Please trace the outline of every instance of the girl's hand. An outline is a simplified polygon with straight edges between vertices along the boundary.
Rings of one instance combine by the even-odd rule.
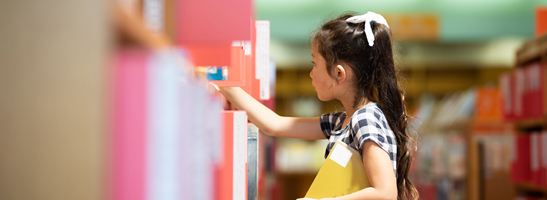
[[[215,84],[211,82],[209,82],[209,86],[211,86],[209,88],[217,93],[220,93],[220,88]]]

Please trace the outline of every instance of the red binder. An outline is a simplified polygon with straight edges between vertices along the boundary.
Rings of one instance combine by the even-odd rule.
[[[530,135],[517,135],[513,137],[513,148],[511,154],[511,180],[516,183],[528,182],[530,179],[530,172],[531,168],[530,163]]]
[[[540,145],[541,141],[539,132],[532,132],[530,135],[530,175],[531,183],[535,185],[540,185],[541,179],[545,177],[540,177],[540,166],[541,162]]]
[[[546,87],[545,86],[546,82],[545,81],[545,73],[547,73],[547,70],[545,70],[545,63],[539,62],[534,64],[535,70],[536,74],[537,72],[536,78],[534,84],[536,84],[535,92],[534,97],[536,108],[534,108],[535,112],[534,113],[535,117],[544,117],[547,112],[547,98],[544,96],[547,94],[545,91]]]
[[[526,75],[526,88],[524,106],[527,112],[526,118],[536,118],[542,116],[544,112],[544,102],[543,94],[544,86],[543,82],[544,72],[542,65],[539,63],[533,63],[525,67]]]
[[[524,95],[526,83],[525,78],[525,73],[524,68],[520,67],[519,67],[514,70],[513,75],[513,80],[512,85],[514,92],[514,110],[513,115],[515,120],[522,119],[524,116]]]
[[[527,111],[525,118],[537,118],[543,116],[545,112],[544,93],[545,88],[544,81],[544,76],[545,71],[542,64],[538,63],[533,63],[525,67],[526,75],[525,79],[526,81],[526,90],[525,95],[524,106]]]
[[[531,117],[533,113],[532,109],[534,108],[534,104],[533,106],[534,101],[532,98],[534,94],[533,90],[532,89],[532,77],[536,77],[532,74],[533,70],[530,66],[523,66],[522,69],[524,73],[524,84],[522,94],[522,112],[523,110],[521,117],[522,119],[526,119],[531,118]]]

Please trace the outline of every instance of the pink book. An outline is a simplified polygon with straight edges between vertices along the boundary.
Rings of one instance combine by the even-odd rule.
[[[112,200],[144,200],[146,191],[145,186],[145,142],[147,125],[146,114],[146,95],[147,81],[146,76],[148,58],[148,54],[145,50],[129,49],[123,49],[116,54],[113,69],[113,118],[113,132],[111,136],[112,142],[111,178],[112,182],[110,191]]]

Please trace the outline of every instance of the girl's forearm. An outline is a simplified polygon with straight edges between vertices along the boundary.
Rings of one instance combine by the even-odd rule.
[[[260,130],[267,134],[271,136],[275,136],[275,130],[274,125],[279,123],[282,117],[278,115],[248,94],[242,89],[239,87],[222,87],[218,89],[228,101],[234,106],[238,109],[246,111],[250,121],[256,125]]]
[[[321,131],[319,117],[311,118],[285,117],[277,115],[276,113],[268,108],[248,94],[245,91],[238,87],[227,87],[218,89],[230,103],[238,109],[247,111],[248,116],[250,121],[256,125],[261,131],[270,136],[292,138],[317,140],[315,139],[325,139],[325,137]]]
[[[397,200],[397,192],[395,191],[390,191],[386,190],[382,191],[372,187],[368,187],[368,188],[363,189],[354,193],[339,197],[322,199],[323,200]]]

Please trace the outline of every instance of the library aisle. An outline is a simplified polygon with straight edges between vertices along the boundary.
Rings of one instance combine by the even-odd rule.
[[[252,97],[281,116],[316,117],[327,112],[344,111],[339,101],[322,102],[318,99],[310,78],[311,64],[310,37],[323,22],[348,10],[362,14],[370,10],[385,16],[393,36],[395,58],[408,111],[413,116],[410,131],[417,144],[409,176],[423,200],[547,200],[547,1],[528,1],[500,0],[495,3],[477,1],[328,1],[252,0],[54,0],[50,1],[0,1],[0,199],[29,200],[276,200],[293,200],[304,197],[325,161],[324,155],[328,140],[302,140],[270,137],[249,121],[247,112],[235,109],[210,83],[225,87],[240,87]]]

